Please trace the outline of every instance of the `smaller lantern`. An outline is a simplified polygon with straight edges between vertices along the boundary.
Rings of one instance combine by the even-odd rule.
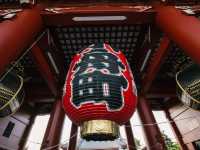
[[[191,108],[195,109],[196,110],[200,110],[200,66],[196,64],[192,64],[176,74],[177,90],[178,97],[183,103]]]
[[[12,72],[9,72],[0,82],[0,117],[5,117],[14,113],[19,109],[21,105],[24,98],[23,83],[23,78],[20,76],[19,76]]]

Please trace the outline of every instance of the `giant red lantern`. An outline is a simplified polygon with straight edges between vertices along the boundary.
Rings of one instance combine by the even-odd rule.
[[[75,55],[71,63],[67,76],[64,90],[63,101],[64,108],[67,114],[72,121],[76,124],[81,126],[81,134],[83,138],[90,140],[102,140],[113,139],[118,136],[118,125],[122,125],[128,121],[132,115],[136,107],[137,100],[136,89],[133,76],[130,68],[126,59],[124,55],[121,51],[116,51],[111,48],[108,44],[99,44],[95,45],[92,45],[79,53]]]

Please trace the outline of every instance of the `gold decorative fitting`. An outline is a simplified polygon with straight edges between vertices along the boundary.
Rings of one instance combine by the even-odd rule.
[[[108,120],[89,120],[91,121],[86,121],[82,124],[81,129],[81,137],[87,140],[101,141],[108,140],[112,140],[116,139],[119,135],[119,126],[115,122]]]

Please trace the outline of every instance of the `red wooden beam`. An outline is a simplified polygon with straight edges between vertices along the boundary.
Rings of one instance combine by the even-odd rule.
[[[63,83],[65,79],[65,69],[67,68],[64,68],[64,52],[60,50],[55,45],[59,43],[54,43],[54,40],[57,40],[55,35],[51,34],[50,31],[47,31],[40,40],[39,40],[37,45],[42,49],[46,51],[47,51],[46,54],[47,55],[49,59],[48,64],[49,62],[52,71],[56,77],[57,78],[59,78],[58,83],[58,85],[61,89],[62,87],[64,83]],[[52,58],[50,61],[50,57]]]
[[[170,98],[168,97],[173,98],[177,98],[177,96],[176,92],[169,90],[171,91],[165,91],[165,89],[162,89],[164,90],[153,92],[154,91],[150,91],[146,94],[146,98],[150,99],[161,98],[167,98],[165,97]]]
[[[189,150],[196,150],[194,143],[190,142],[192,143],[187,143],[187,146]]]
[[[63,124],[65,116],[65,115],[64,111],[62,107],[62,103],[61,100],[57,100],[54,104],[53,108],[51,112],[50,117],[47,128],[45,132],[45,135],[43,139],[42,145],[41,149],[48,148],[54,146],[56,146],[55,147],[51,149],[57,150],[58,148],[59,147],[54,145],[58,145],[60,140],[62,129]]]
[[[92,25],[117,24],[130,24],[149,23],[154,21],[155,14],[149,6],[132,6],[129,4],[117,5],[113,4],[109,5],[95,4],[93,6],[87,5],[89,6],[69,6],[61,7],[58,9],[56,9],[56,5],[51,7],[52,8],[44,8],[46,9],[42,13],[43,18],[46,25],[54,25],[58,26],[58,25],[62,26],[83,25]],[[126,19],[119,21],[120,20],[112,21],[108,21],[110,20],[104,21],[76,21],[75,22],[74,17],[84,17],[87,16],[124,16],[127,18]]]
[[[7,20],[0,23],[0,70],[0,74],[2,74],[5,70],[8,65],[18,57],[20,56],[25,49],[26,48],[34,41],[34,39],[42,29],[42,17],[41,19],[40,12],[36,9],[26,9],[19,13],[18,13],[16,17],[10,20]]]
[[[137,63],[137,67],[140,72],[142,72],[145,68],[144,63],[143,65],[145,58],[151,49],[151,53],[153,49],[157,43],[160,39],[160,32],[157,28],[156,29],[154,25],[149,25],[148,28],[148,38],[146,38],[144,42],[141,47],[140,47],[134,52],[137,57],[135,58]],[[148,59],[147,60],[148,62]]]
[[[142,81],[142,87],[143,87],[142,91],[143,93],[147,93],[149,89],[150,88],[152,83],[156,76],[161,66],[164,61],[166,54],[167,56],[168,49],[170,42],[170,41],[167,37],[163,37],[163,38],[160,43],[160,47],[158,48],[150,61],[149,66],[147,66],[147,71]]]
[[[72,123],[70,135],[69,146],[68,145],[68,150],[75,150],[76,148],[77,138],[78,126],[73,123]]]
[[[167,97],[170,98],[168,97],[173,98],[177,98],[176,90],[176,86],[177,85],[173,84],[169,86],[168,85],[167,81],[165,82],[160,82],[160,84],[153,83],[155,84],[149,89],[148,93],[145,94],[146,98],[165,98]],[[164,89],[163,86],[163,85],[165,85]]]
[[[155,119],[151,108],[148,102],[144,97],[140,96],[138,102],[138,109],[139,116],[141,120],[142,124],[144,124],[143,127],[147,143],[147,146],[149,150],[166,150],[164,140],[161,134],[158,126]],[[147,124],[151,124],[152,125],[147,125]]]
[[[178,142],[181,149],[182,150],[189,150],[185,144],[183,140],[182,136],[179,130],[176,125],[176,124],[173,119],[172,119],[168,110],[169,109],[165,109],[164,111],[167,119],[168,119],[169,122],[170,120],[170,124],[176,138],[177,142]]]
[[[58,1],[54,0],[47,0],[43,1],[39,0],[41,1],[37,1],[37,5],[41,5],[45,7],[53,7],[53,6],[57,8],[61,8],[67,5],[74,6],[74,7],[79,6],[86,6],[102,5],[102,1],[97,2],[99,1],[83,0],[67,0],[69,1],[61,0]],[[157,3],[161,3],[163,2],[161,0],[160,1],[156,0],[150,0],[147,2],[143,1],[137,2],[122,2],[124,1],[114,3],[111,1],[106,1],[107,5],[127,5],[129,4],[131,6],[148,6],[146,5],[152,6],[155,2]],[[200,4],[200,2],[197,2],[197,0],[181,0],[177,1],[171,0],[165,0],[163,3],[166,5],[179,6],[195,6]],[[19,9],[22,7],[17,3],[7,4],[5,3],[0,5],[0,9]]]
[[[192,16],[188,16],[184,14],[180,11],[179,10],[169,6],[156,6],[155,8],[157,12],[156,18],[156,22],[159,27],[165,32],[167,36],[171,39],[179,46],[184,50],[186,54],[199,64],[200,64],[200,51],[199,53],[200,47],[200,41],[199,43],[200,35],[200,20]]]
[[[58,96],[59,92],[58,94],[58,87],[56,82],[57,82],[55,77],[53,73],[52,72],[50,65],[49,65],[47,60],[44,54],[44,51],[41,49],[36,45],[32,48],[31,53],[31,54],[35,63],[36,63],[38,69],[40,73],[47,83],[49,88],[54,95],[54,96]]]
[[[19,149],[27,149],[25,148],[26,144],[27,141],[33,126],[35,121],[36,115],[34,112],[33,114],[31,114],[28,125],[26,127],[21,139],[19,145]]]
[[[128,149],[131,150],[136,150],[137,149],[134,138],[131,124],[130,119],[125,125],[125,130],[128,143]]]
[[[26,97],[27,101],[25,102],[34,103],[49,102],[53,102],[55,101],[55,97],[54,96],[50,90],[46,85],[42,84],[32,84],[28,83],[30,84],[25,83],[24,85],[24,89],[26,94]]]

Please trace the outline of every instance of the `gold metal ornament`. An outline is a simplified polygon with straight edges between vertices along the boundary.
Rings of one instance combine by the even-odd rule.
[[[119,126],[115,122],[108,120],[89,120],[91,121],[86,121],[82,124],[81,129],[81,137],[87,140],[101,141],[108,140],[112,140],[116,139],[119,135]]]

